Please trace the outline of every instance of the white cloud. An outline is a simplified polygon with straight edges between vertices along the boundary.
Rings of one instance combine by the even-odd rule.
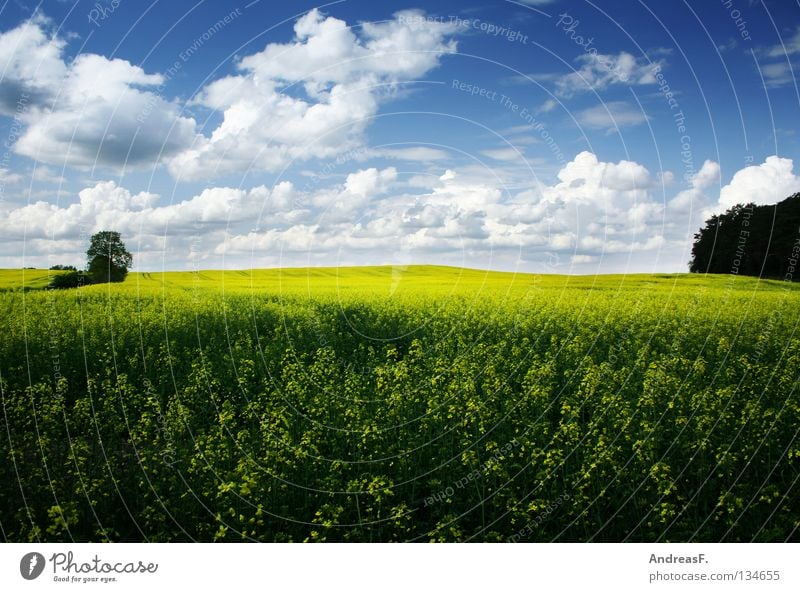
[[[437,66],[442,55],[456,51],[456,43],[446,38],[457,31],[457,25],[427,21],[421,11],[396,12],[393,19],[382,23],[363,23],[358,34],[342,20],[324,16],[315,8],[295,23],[295,40],[289,43],[268,44],[263,51],[242,58],[237,66],[242,73],[212,82],[196,97],[196,103],[223,113],[223,121],[208,137],[200,136],[192,147],[173,159],[170,166],[175,175],[196,179],[221,173],[240,172],[251,168],[275,171],[295,160],[331,157],[361,145],[365,131],[383,99],[390,96],[398,83],[418,79]],[[297,94],[303,89],[306,98],[290,95],[283,88],[287,86]]]
[[[654,184],[653,176],[645,167],[636,162],[623,160],[616,163],[600,161],[594,153],[582,152],[564,166],[558,174],[559,183],[540,188],[541,198],[537,201],[534,195],[529,197],[530,203],[515,204],[506,215],[507,220],[518,219],[530,225],[532,233],[546,228],[548,233],[560,237],[549,245],[556,250],[570,250],[566,245],[566,236],[571,235],[575,238],[570,247],[594,252],[638,252],[660,248],[664,228],[663,206],[653,199],[650,190]]]
[[[798,67],[793,61],[793,57],[800,52],[800,26],[797,26],[793,35],[780,43],[769,47],[760,47],[756,48],[757,55],[765,61],[778,58],[783,58],[778,61],[770,63],[761,63],[757,65],[767,87],[775,88],[794,83],[795,79],[794,70]]]
[[[541,143],[541,140],[535,136],[531,135],[521,135],[517,136],[509,137],[504,138],[511,144],[517,146],[524,146]]]
[[[793,66],[787,61],[775,63],[759,65],[760,72],[764,79],[765,84],[769,87],[779,87],[794,82],[794,77]]]
[[[588,255],[572,255],[569,261],[573,264],[584,264],[597,262],[600,258],[598,256]]]
[[[764,77],[764,81],[768,87],[773,88],[793,83],[795,79],[794,71],[795,66],[787,62],[780,62],[776,64],[767,64],[761,66],[761,73]]]
[[[248,190],[220,187],[208,188],[189,199],[172,204],[158,206],[159,196],[148,192],[133,193],[111,181],[103,181],[80,191],[77,202],[62,206],[40,201],[12,210],[6,218],[0,222],[0,234],[7,240],[45,238],[75,238],[81,234],[112,228],[128,235],[157,235],[180,233],[189,230],[196,232],[201,228],[212,231],[233,223],[249,221],[258,215],[261,209],[270,199],[270,192],[263,185]],[[284,184],[276,187],[271,194],[281,201],[287,188]]]
[[[362,81],[365,75],[374,75],[382,81],[408,80],[422,76],[437,65],[441,54],[455,52],[456,42],[445,40],[445,36],[456,33],[459,28],[455,24],[432,22],[424,19],[424,13],[417,10],[398,11],[390,21],[376,23],[362,22],[360,38],[343,20],[325,16],[316,8],[297,20],[294,28],[296,36],[295,41],[285,44],[269,44],[262,52],[242,58],[240,68],[263,79],[302,82],[311,94],[317,96],[330,89],[331,84],[352,83]]]
[[[710,203],[711,199],[706,190],[719,183],[720,177],[720,165],[714,161],[706,160],[699,171],[690,179],[690,187],[678,193],[669,203],[669,209],[677,211],[688,211],[691,209],[697,209],[705,207]]]
[[[388,191],[397,178],[397,171],[393,166],[379,171],[375,167],[354,172],[348,175],[342,187],[334,187],[321,190],[311,197],[311,203],[316,207],[324,210],[323,215],[328,224],[338,222],[352,220],[354,215],[362,210],[371,202]]]
[[[640,110],[625,102],[619,101],[612,101],[595,106],[578,112],[577,117],[579,123],[589,128],[606,130],[610,132],[620,128],[639,125],[647,121],[646,115]]]
[[[540,114],[550,112],[557,107],[559,103],[554,99],[548,99],[535,111]]]
[[[423,185],[404,182],[395,168],[367,168],[351,172],[341,183],[302,191],[287,181],[270,188],[262,186],[247,189],[214,186],[186,199],[170,204],[150,192],[134,193],[110,180],[80,190],[77,202],[57,205],[42,201],[12,210],[0,224],[0,235],[5,241],[27,237],[32,248],[59,253],[74,247],[76,260],[80,260],[80,235],[112,227],[139,248],[138,265],[161,265],[168,251],[175,267],[186,266],[193,252],[206,262],[251,266],[362,263],[448,263],[490,267],[494,256],[552,270],[560,265],[593,263],[602,253],[604,264],[612,257],[659,253],[669,247],[671,256],[681,256],[672,246],[683,244],[687,224],[681,223],[681,213],[666,222],[663,205],[653,198],[654,176],[642,165],[632,161],[604,162],[591,152],[582,152],[560,169],[556,182],[513,190],[466,167],[429,175]],[[697,187],[706,187],[714,178],[712,164],[703,167],[694,180]],[[46,238],[57,239],[47,248]]]
[[[387,185],[378,182],[380,171],[369,169],[350,176],[341,188],[321,191],[312,198],[318,206],[328,208],[315,220],[292,226],[230,236],[216,251],[230,256],[255,252],[281,252],[292,261],[292,253],[302,253],[320,261],[329,253],[363,253],[367,263],[371,260],[367,253],[376,249],[392,260],[422,262],[445,256],[466,256],[484,258],[493,252],[524,249],[531,253],[547,254],[549,262],[560,253],[575,255],[574,262],[590,263],[601,253],[641,253],[658,250],[669,244],[663,219],[663,207],[652,199],[653,177],[645,167],[632,161],[602,162],[593,153],[583,152],[561,169],[555,185],[540,186],[510,195],[501,186],[447,169],[437,181],[429,180],[423,193],[404,194],[395,192],[400,186],[392,182]],[[329,215],[339,202],[348,203],[357,200],[359,217]],[[368,200],[358,201],[358,194],[371,196]]]
[[[664,170],[659,173],[659,179],[662,184],[666,187],[671,186],[675,181],[675,175],[672,171]]]
[[[16,184],[23,181],[24,177],[22,175],[13,172],[7,168],[0,167],[0,184],[4,185],[8,184],[11,185]]]
[[[53,170],[43,165],[35,166],[32,176],[33,180],[45,184],[62,184],[66,182],[66,179],[62,176],[58,174]]]
[[[65,44],[64,40],[48,35],[44,29],[48,24],[45,18],[38,17],[25,22],[13,29],[0,34],[0,113],[7,115],[15,114],[20,104],[29,104],[41,105],[53,98],[61,80],[66,76],[67,68],[61,57]]]
[[[720,177],[720,167],[715,161],[706,160],[699,171],[691,178],[691,183],[694,188],[699,189],[705,189],[718,182]]]
[[[63,55],[65,44],[63,40],[46,32],[47,21],[36,18],[0,35],[0,68],[6,66],[0,82],[0,109],[7,114],[12,110],[27,127],[14,145],[15,152],[45,163],[89,167],[99,164],[113,167],[153,165],[159,157],[168,157],[185,148],[194,136],[195,121],[180,116],[176,107],[153,92],[165,79],[160,74],[147,74],[141,68],[121,59],[111,59],[90,53],[80,54],[67,65]]]
[[[300,224],[283,230],[271,230],[261,233],[251,232],[244,235],[238,235],[230,237],[216,246],[214,250],[216,254],[263,252],[282,253],[286,250],[290,253],[300,253],[311,250],[315,247],[325,249],[325,244],[316,239],[317,225]]]
[[[412,146],[414,147],[391,148],[381,148],[374,151],[375,156],[379,156],[401,160],[415,162],[426,162],[449,159],[450,154],[446,151],[441,149],[424,146]]]
[[[651,62],[644,60],[640,60],[628,52],[622,51],[616,55],[608,55],[591,52],[583,54],[576,59],[580,65],[578,70],[562,76],[556,80],[556,92],[558,96],[568,97],[580,92],[599,91],[616,84],[640,85],[655,84],[657,69],[663,67],[664,61]]]
[[[800,52],[800,26],[798,26],[793,36],[782,43],[772,46],[763,52],[769,57],[780,57],[792,55]]]
[[[344,191],[347,194],[366,197],[371,197],[385,193],[389,187],[397,178],[397,171],[393,166],[380,171],[375,168],[371,168],[347,175]]]
[[[719,204],[727,208],[739,203],[774,204],[795,193],[800,192],[800,177],[793,175],[793,160],[776,156],[768,156],[763,164],[755,166],[749,166],[736,172],[728,185],[724,186],[720,193]]]
[[[511,147],[502,148],[482,150],[480,153],[494,160],[512,162],[519,162],[524,160],[524,156],[521,150]]]
[[[420,11],[402,11],[386,22],[363,23],[356,29],[315,9],[296,21],[293,42],[269,44],[260,52],[242,57],[237,64],[240,73],[211,82],[198,93],[193,103],[222,112],[222,122],[207,135],[199,134],[195,120],[182,116],[178,105],[159,95],[169,76],[147,72],[127,61],[83,52],[67,63],[64,40],[48,31],[50,24],[44,19],[32,20],[0,35],[0,114],[18,115],[26,127],[13,149],[42,163],[90,168],[96,165],[115,167],[142,167],[165,161],[174,175],[196,179],[253,169],[275,171],[293,161],[336,156],[361,145],[364,133],[382,102],[397,94],[397,85],[418,79],[437,66],[442,55],[456,51],[457,24],[432,22]],[[419,147],[387,151],[388,157],[418,160],[443,157],[441,151]]]
[[[150,165],[160,157],[168,157],[185,148],[194,136],[195,121],[180,116],[176,107],[147,88],[156,88],[165,80],[160,74],[147,74],[141,68],[121,59],[112,59],[89,53],[79,55],[67,65],[63,56],[65,41],[46,32],[47,21],[40,19],[30,21],[0,35],[0,71],[4,72],[0,80],[0,110],[8,114],[13,111],[27,127],[13,147],[16,152],[44,163],[90,167],[96,164],[116,167]]]
[[[570,200],[586,200],[591,201],[600,200],[607,191],[626,193],[633,192],[641,196],[641,191],[646,190],[652,183],[651,175],[645,167],[635,162],[623,160],[616,164],[600,162],[595,154],[585,151],[580,153],[570,162],[566,164],[558,174],[561,184],[555,187],[562,192],[564,197]]]

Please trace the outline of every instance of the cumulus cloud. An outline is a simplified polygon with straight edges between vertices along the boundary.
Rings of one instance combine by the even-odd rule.
[[[385,193],[388,189],[391,183],[397,179],[397,170],[392,167],[379,171],[375,167],[359,171],[348,175],[344,186],[344,193],[351,195],[368,198]]]
[[[168,157],[187,147],[194,137],[195,121],[179,115],[177,107],[161,98],[154,90],[165,81],[162,75],[148,73],[127,61],[86,53],[67,63],[64,56],[65,40],[47,33],[48,22],[41,18],[26,22],[0,36],[0,112],[17,115],[27,128],[14,145],[15,152],[45,163],[83,167],[102,165],[117,167],[153,164],[160,157]]]
[[[596,155],[587,151],[583,151],[561,169],[557,176],[561,183],[552,189],[559,191],[562,198],[566,200],[600,201],[605,202],[611,195],[626,195],[631,198],[641,197],[653,182],[650,173],[643,165],[630,161],[623,160],[617,163],[600,162]]]
[[[342,20],[325,16],[316,8],[297,20],[294,28],[296,40],[286,44],[269,44],[263,51],[243,58],[240,64],[241,68],[262,78],[292,82],[302,82],[313,96],[329,89],[331,84],[357,82],[367,75],[376,75],[380,80],[395,81],[412,79],[423,75],[436,66],[441,55],[456,50],[455,41],[446,41],[445,36],[457,32],[457,25],[453,24],[427,21],[422,11],[408,10],[397,12],[390,21],[376,23],[362,22],[360,36]]]
[[[202,230],[208,232],[238,222],[244,222],[256,217],[264,206],[273,198],[285,207],[290,205],[284,194],[292,189],[288,183],[280,184],[270,192],[266,187],[260,186],[247,190],[223,187],[208,188],[188,199],[172,204],[158,205],[161,196],[147,192],[134,193],[112,181],[103,181],[79,191],[77,202],[66,205],[59,205],[41,201],[12,210],[6,218],[0,222],[0,233],[4,240],[33,239],[77,239],[80,235],[113,228],[127,235],[160,235]]]
[[[397,178],[397,171],[393,166],[380,170],[374,167],[355,172],[348,175],[342,187],[333,187],[319,191],[309,199],[311,203],[322,211],[328,222],[352,219],[355,214],[366,207],[377,198],[387,192]]]
[[[546,206],[550,231],[571,232],[575,234],[577,247],[585,249],[622,252],[627,244],[631,251],[646,250],[658,245],[654,238],[663,231],[663,207],[653,199],[650,190],[654,184],[653,176],[646,167],[636,162],[623,160],[616,163],[600,161],[594,153],[583,151],[564,166],[558,174],[559,183],[542,188],[542,205]],[[642,236],[649,236],[650,242],[637,240]]]
[[[297,20],[291,43],[269,43],[262,51],[242,57],[236,64],[239,73],[213,81],[198,92],[193,104],[221,112],[222,122],[205,135],[200,133],[194,119],[183,116],[178,105],[160,95],[170,75],[149,72],[127,61],[83,52],[70,61],[65,56],[66,40],[49,32],[51,25],[45,18],[30,20],[0,35],[0,113],[18,116],[25,127],[14,147],[15,151],[43,163],[90,168],[97,165],[139,167],[165,161],[174,175],[192,180],[251,170],[276,171],[295,160],[332,157],[362,145],[363,135],[382,102],[397,94],[398,84],[416,80],[437,66],[442,55],[456,51],[457,24],[433,22],[420,11],[398,11],[391,20],[352,27],[315,9]],[[441,151],[417,147],[388,150],[387,156],[412,160],[442,156]]]
[[[309,198],[321,209],[314,220],[303,224],[232,236],[216,247],[216,252],[230,254],[255,252],[312,253],[330,257],[332,253],[358,252],[381,257],[381,261],[423,262],[433,254],[458,251],[466,245],[482,251],[488,247],[489,232],[486,226],[488,209],[500,202],[503,193],[492,185],[464,180],[453,170],[446,170],[427,193],[407,193],[392,167],[381,171],[371,168],[349,175],[342,186],[323,190]],[[357,203],[358,216],[351,208],[348,215],[338,215],[343,211],[347,212],[352,203]]]
[[[800,191],[800,178],[793,173],[793,163],[792,159],[775,156],[768,156],[763,164],[755,166],[749,166],[735,173],[729,184],[723,187],[720,193],[719,204],[727,208],[739,203],[774,204],[795,193]]]
[[[664,64],[663,60],[653,62],[638,59],[628,52],[622,51],[616,55],[599,54],[595,52],[590,52],[583,54],[576,59],[581,66],[575,71],[560,77],[556,81],[556,95],[564,97],[569,97],[580,92],[599,91],[616,84],[641,85],[653,84],[657,82],[656,73]]]
[[[392,167],[354,170],[339,183],[302,190],[288,182],[251,188],[211,187],[180,201],[165,204],[163,198],[148,192],[135,193],[109,180],[81,190],[75,203],[56,205],[42,201],[13,210],[0,224],[0,236],[7,240],[27,239],[37,241],[55,238],[59,250],[78,243],[80,236],[112,226],[158,261],[155,253],[161,243],[178,261],[192,251],[216,261],[247,261],[246,265],[368,263],[431,263],[447,261],[455,264],[490,266],[493,257],[523,258],[530,265],[541,265],[551,270],[560,265],[592,265],[602,254],[623,256],[659,252],[685,241],[686,224],[679,213],[667,222],[662,203],[652,197],[656,179],[645,166],[633,161],[606,162],[590,152],[582,152],[562,167],[554,182],[510,190],[499,180],[478,176],[468,169],[447,169],[428,176],[426,184],[413,183]],[[717,165],[705,164],[694,180],[697,189],[712,186]]]
[[[314,199],[329,208],[314,219],[301,224],[230,236],[216,248],[217,253],[226,255],[279,252],[289,259],[301,253],[312,257],[323,257],[332,253],[362,253],[368,262],[370,250],[380,249],[383,258],[401,262],[424,262],[439,257],[487,258],[491,253],[522,250],[548,258],[548,267],[562,253],[561,261],[584,265],[595,261],[599,253],[636,253],[661,249],[671,243],[664,234],[663,207],[652,199],[653,177],[645,167],[632,161],[603,162],[590,152],[582,152],[562,168],[554,185],[543,185],[510,194],[501,186],[450,169],[428,183],[422,192],[407,192],[417,186],[404,185],[396,178],[387,185],[379,183],[380,171],[369,169],[350,176],[344,185],[334,190],[320,192]],[[353,200],[353,184],[367,187],[361,194],[370,193],[372,199],[359,205],[359,217],[329,216],[330,203]]]
[[[666,187],[671,186],[675,181],[675,175],[672,171],[664,170],[659,173],[659,179],[665,188]]]
[[[215,174],[246,171],[250,168],[275,171],[295,160],[331,157],[360,145],[365,131],[383,99],[390,96],[398,83],[415,80],[437,66],[442,55],[455,51],[456,43],[448,37],[457,31],[456,24],[430,22],[421,11],[401,11],[384,23],[363,23],[358,31],[339,19],[323,15],[317,8],[295,22],[293,42],[268,44],[263,51],[242,58],[238,64],[239,74],[217,80],[205,87],[194,100],[197,104],[222,112],[223,122],[207,136],[199,136],[193,146],[173,159],[170,166],[174,174],[195,179]]]
[[[708,205],[712,201],[707,191],[714,185],[719,183],[720,177],[720,165],[714,161],[706,160],[699,171],[691,178],[689,188],[679,192],[676,196],[671,199],[669,203],[669,209],[676,211],[688,211],[692,209],[702,208]]]
[[[54,98],[60,81],[67,75],[67,67],[62,59],[65,42],[61,39],[49,36],[45,31],[48,21],[40,16],[25,22],[13,29],[0,34],[0,114],[13,115],[17,112],[19,105],[43,105]]]

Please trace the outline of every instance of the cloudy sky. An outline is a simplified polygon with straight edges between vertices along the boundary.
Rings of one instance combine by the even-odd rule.
[[[793,1],[682,2],[565,0],[378,2],[347,0],[321,5],[298,2],[134,2],[127,0],[24,2],[2,2],[0,28],[0,267],[82,265],[89,235],[99,230],[120,230],[139,270],[421,263],[554,273],[686,271],[692,237],[707,217],[739,202],[774,203],[800,189],[798,135],[800,96],[793,66],[800,65],[800,3]]]

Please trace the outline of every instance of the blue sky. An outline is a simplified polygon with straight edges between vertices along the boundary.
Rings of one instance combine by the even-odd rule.
[[[303,2],[101,2],[0,3],[0,267],[81,264],[89,234],[102,229],[121,230],[139,270],[325,265],[438,263],[497,269],[561,273],[685,271],[693,235],[708,216],[738,202],[774,203],[800,189],[796,165],[800,98],[793,67],[800,62],[800,3],[787,1],[633,2],[546,1],[442,2],[336,2],[322,6]]]

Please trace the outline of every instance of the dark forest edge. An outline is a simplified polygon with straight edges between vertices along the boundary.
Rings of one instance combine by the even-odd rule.
[[[774,205],[737,204],[720,215],[714,215],[706,221],[705,226],[696,235],[689,267],[691,273],[735,274],[796,281],[795,270],[800,252],[800,192]]]

